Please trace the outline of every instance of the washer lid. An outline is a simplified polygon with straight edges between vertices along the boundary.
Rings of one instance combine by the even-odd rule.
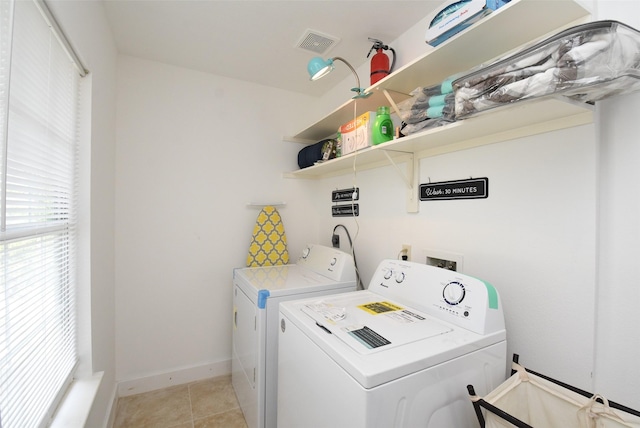
[[[317,273],[293,264],[283,265],[264,267],[246,268],[236,269],[235,275],[258,290],[266,290],[273,291],[306,287],[322,283],[331,283],[336,282]]]
[[[406,306],[387,299],[377,294],[361,292],[330,296],[324,299],[306,302],[300,309],[322,327],[330,332],[358,353],[365,355],[406,345],[415,342],[451,332],[452,328],[420,312]]]
[[[257,299],[259,294],[268,297],[284,296],[301,293],[312,292],[319,290],[349,288],[355,290],[355,281],[336,281],[299,265],[291,264],[275,266],[248,268],[239,268],[234,270],[234,278],[236,283],[244,290],[247,295]]]
[[[504,329],[484,335],[465,329],[377,293],[363,290],[329,296],[281,302],[279,308],[282,317],[287,319],[288,328],[297,328],[317,347],[319,352],[323,352],[365,389],[369,389],[420,371],[429,369],[444,362],[467,355],[471,355],[506,340],[506,333]],[[376,347],[362,343],[361,336],[373,332],[389,343]],[[361,329],[365,326],[369,328],[357,333],[353,332]],[[401,309],[390,310],[394,305]]]

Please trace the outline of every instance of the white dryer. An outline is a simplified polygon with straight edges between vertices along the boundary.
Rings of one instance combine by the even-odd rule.
[[[301,256],[295,264],[265,267],[239,268],[234,270],[232,354],[232,383],[242,410],[249,428],[276,428],[276,419],[278,336],[278,311],[280,302],[291,300],[352,291],[356,290],[356,276],[353,256],[337,249],[318,245],[309,245],[303,251]]]
[[[477,420],[466,389],[467,384],[479,385],[478,394],[484,395],[503,382],[507,374],[505,325],[499,296],[493,285],[456,272],[421,264],[397,260],[384,260],[378,267],[367,290],[282,303],[280,307],[278,386],[278,428],[454,428],[477,427]]]

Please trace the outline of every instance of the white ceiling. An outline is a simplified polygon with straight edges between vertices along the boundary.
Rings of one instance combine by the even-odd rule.
[[[393,47],[391,42],[422,19],[440,4],[442,0],[387,0],[383,1],[293,0],[286,1],[258,0],[104,0],[106,12],[120,53],[293,91],[319,96],[349,75],[349,69],[338,61],[332,74],[319,81],[310,82],[306,70],[306,63],[317,54],[295,47],[306,30],[310,29],[341,39],[323,57],[342,56],[356,68],[369,61],[366,57],[372,44],[367,37],[377,38]],[[369,76],[360,74],[361,86],[369,87]]]

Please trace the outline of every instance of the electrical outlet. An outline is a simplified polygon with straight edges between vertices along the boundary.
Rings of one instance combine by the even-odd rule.
[[[406,255],[406,260],[411,261],[411,245],[407,244],[403,244],[402,247],[401,253],[404,255]]]
[[[339,235],[335,234],[333,234],[332,237],[332,246],[335,248],[339,248],[340,244],[340,239]]]

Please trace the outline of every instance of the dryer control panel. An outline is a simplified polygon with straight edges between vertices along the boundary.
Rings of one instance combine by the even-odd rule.
[[[372,278],[368,290],[415,308],[435,317],[480,334],[488,334],[504,329],[504,318],[498,292],[491,284],[476,278],[456,272],[432,266],[406,261],[388,259],[381,262]]]
[[[355,266],[352,255],[337,249],[319,245],[307,245],[303,250],[296,264],[304,267],[312,271],[320,274],[335,281],[356,281]]]

